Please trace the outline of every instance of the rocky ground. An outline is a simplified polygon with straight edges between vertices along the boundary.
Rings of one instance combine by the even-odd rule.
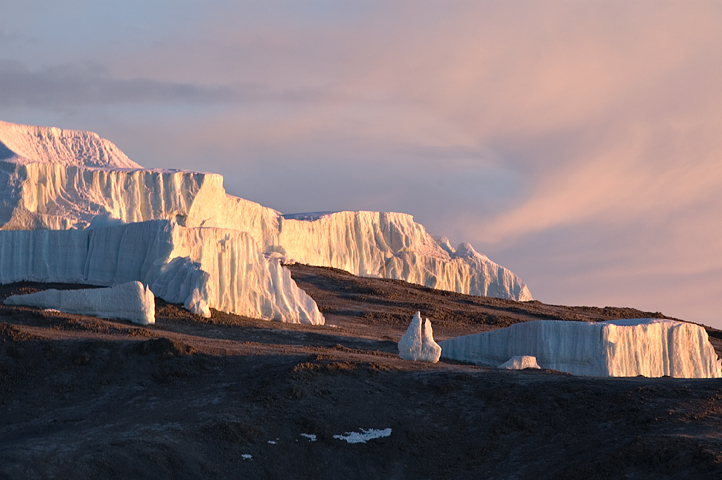
[[[176,306],[157,301],[156,325],[143,327],[124,322],[0,305],[0,479],[171,478],[437,478],[558,479],[635,478],[720,478],[722,474],[722,380],[577,377],[554,371],[507,371],[443,361],[433,365],[399,360],[395,346],[416,310],[432,320],[437,340],[537,319],[596,320],[663,315],[624,308],[569,307],[468,296],[429,289],[397,281],[359,278],[333,269],[295,265],[291,270],[296,281],[317,301],[328,322],[322,327],[287,325],[214,312],[210,320],[194,316]],[[0,301],[10,294],[37,291],[51,285],[17,284],[0,287]],[[348,443],[343,435],[363,432],[391,434],[362,443]],[[722,332],[708,329],[715,348],[722,352]]]

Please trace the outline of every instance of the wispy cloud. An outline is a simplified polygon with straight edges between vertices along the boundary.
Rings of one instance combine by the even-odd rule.
[[[0,62],[0,106],[11,107],[76,108],[89,105],[111,105],[177,103],[218,103],[232,101],[238,97],[238,92],[226,87],[211,87],[140,78],[118,79],[103,75],[102,71],[94,72],[92,67],[64,66],[32,71],[15,62]]]

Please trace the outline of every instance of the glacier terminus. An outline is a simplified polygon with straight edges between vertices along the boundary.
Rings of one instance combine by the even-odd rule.
[[[287,215],[225,192],[222,175],[190,171],[145,169],[128,158],[118,147],[94,133],[0,122],[0,281],[6,283],[20,281],[69,282],[108,286],[139,280],[159,298],[182,304],[192,312],[209,317],[211,308],[256,318],[323,325],[325,320],[312,299],[295,284],[283,264],[296,262],[342,269],[356,275],[396,279],[444,290],[525,301],[533,299],[527,287],[517,276],[464,243],[454,249],[444,237],[432,237],[410,214],[358,211]]]

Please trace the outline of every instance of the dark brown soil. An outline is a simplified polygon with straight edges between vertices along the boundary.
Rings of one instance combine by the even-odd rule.
[[[327,326],[315,327],[265,322],[217,312],[208,320],[157,300],[156,325],[141,327],[124,322],[0,305],[0,479],[181,478],[364,478],[482,478],[511,479],[722,478],[722,380],[577,377],[553,371],[506,371],[443,361],[435,365],[402,361],[396,354],[396,343],[416,310],[432,320],[436,337],[441,339],[537,319],[598,320],[626,317],[654,317],[662,314],[623,308],[566,307],[468,296],[433,290],[396,281],[359,278],[337,270],[297,265],[292,267],[293,278],[316,300],[327,319]],[[391,436],[353,445],[333,436],[348,432],[391,428]],[[0,285],[0,300],[13,293],[49,288],[47,284]],[[721,332],[709,329],[713,343],[719,352]]]

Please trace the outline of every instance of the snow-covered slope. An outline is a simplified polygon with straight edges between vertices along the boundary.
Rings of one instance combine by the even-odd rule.
[[[272,319],[295,323],[323,324],[324,320],[315,303],[291,278],[290,273],[277,259],[267,259],[256,247],[255,241],[246,233],[235,230],[212,228],[184,228],[170,221],[149,221],[122,225],[81,230],[44,230],[0,231],[0,284],[27,281],[78,283],[97,285],[115,285],[136,280],[148,286],[155,295],[173,303],[181,303],[192,312],[208,316],[211,308],[263,319]]]
[[[564,371],[578,375],[611,376],[624,377],[642,375],[650,377],[718,378],[722,377],[720,362],[703,327],[691,323],[658,319],[627,319],[595,323],[564,321],[537,321],[516,324],[504,329],[459,337],[439,342],[442,348],[442,357],[484,365],[499,366],[513,357],[522,355],[535,356],[540,367]]]
[[[92,167],[119,168],[141,168],[138,164],[132,161],[110,141],[100,138],[97,134],[90,132],[70,130],[64,130],[52,127],[42,127],[22,125],[0,121],[0,160],[22,164],[35,162]]]

